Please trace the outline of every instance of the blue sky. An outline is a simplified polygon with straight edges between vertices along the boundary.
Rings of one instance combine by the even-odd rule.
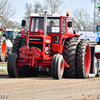
[[[73,12],[76,8],[86,8],[89,14],[90,13],[92,18],[93,14],[94,8],[93,2],[90,1],[92,0],[63,0],[64,2],[65,5],[66,3],[66,7],[64,10],[63,8],[62,15],[65,15],[67,11],[68,11],[71,16],[72,16]],[[20,23],[21,23],[21,21],[23,18],[25,11],[25,3],[30,3],[34,5],[34,3],[36,0],[8,0],[13,3],[13,9],[17,10],[16,11],[15,14],[13,18],[11,18],[11,20],[16,21]],[[38,1],[42,3],[43,3],[44,0],[37,0]]]

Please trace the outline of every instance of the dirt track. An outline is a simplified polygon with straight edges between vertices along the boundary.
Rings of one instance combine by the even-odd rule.
[[[100,99],[98,99],[96,98],[98,94],[98,98],[100,97],[100,78],[81,79],[69,79],[55,80],[51,77],[50,76],[44,77],[40,77],[22,78],[16,78],[18,79],[9,78],[9,76],[0,76],[0,96],[3,95],[8,95],[8,98],[5,100],[100,100]],[[1,98],[0,100],[2,100]]]
[[[7,64],[7,62],[0,62],[0,64]]]

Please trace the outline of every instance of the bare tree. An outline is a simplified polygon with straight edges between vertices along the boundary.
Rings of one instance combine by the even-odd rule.
[[[29,17],[30,17],[30,13],[34,12],[33,11],[33,7],[31,3],[29,4],[27,3],[26,2],[25,7],[24,19],[26,19],[26,24],[25,28],[28,29],[30,20]]]
[[[33,8],[32,4],[30,4],[26,3],[25,6],[25,13],[23,14],[25,14],[24,18],[27,17],[29,17],[31,15],[29,14],[33,12]]]
[[[65,8],[63,0],[45,0],[46,4],[48,7],[48,12],[50,13],[54,13],[52,14],[57,13],[61,13],[61,11]],[[60,9],[61,9],[61,10],[60,11]]]
[[[44,9],[48,9],[46,5],[42,5],[40,2],[36,2],[34,6],[34,13],[42,13],[46,10]]]
[[[21,24],[15,21],[7,21],[8,25],[7,23],[6,28],[10,28],[9,27],[13,29],[15,28],[20,29],[22,29],[21,25],[19,25]]]
[[[93,23],[91,22],[93,22],[91,17],[87,11],[86,9],[82,8],[80,9],[75,9],[75,11],[73,11],[73,23],[74,27],[73,25],[75,31],[76,30],[85,30],[83,31],[88,30],[92,30],[93,29],[92,26],[93,28]]]
[[[35,4],[34,5],[26,3],[25,5],[25,9],[24,18],[27,17],[31,16],[30,15],[30,13],[40,13],[44,12],[45,9],[47,9],[46,5],[43,5],[39,2],[35,2]]]
[[[0,0],[0,15],[4,16],[2,18],[2,27],[6,26],[7,25],[7,21],[12,17],[14,17],[12,16],[16,13],[15,12],[12,8],[13,7],[11,2],[10,2],[7,0]]]
[[[26,16],[30,16],[30,14],[31,12],[36,13],[42,13],[47,10],[49,14],[50,13],[54,13],[61,12],[60,9],[61,8],[62,8],[61,11],[64,7],[65,9],[64,2],[61,0],[42,0],[46,3],[42,4],[41,3],[36,1],[34,5],[26,3],[25,6],[25,11],[24,16],[25,14],[24,19]]]

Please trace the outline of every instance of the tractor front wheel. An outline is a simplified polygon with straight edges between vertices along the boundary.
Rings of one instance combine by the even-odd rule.
[[[55,54],[57,55],[54,55],[52,62],[51,69],[52,75],[54,79],[61,79],[63,75],[64,69],[64,63],[63,56],[59,54]]]
[[[13,78],[17,78],[19,75],[19,70],[18,59],[18,55],[15,53],[13,53],[9,55],[7,63],[7,68],[9,76]]]

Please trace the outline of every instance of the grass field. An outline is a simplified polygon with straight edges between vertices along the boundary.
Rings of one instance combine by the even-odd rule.
[[[7,68],[4,69],[0,68],[0,71],[7,71]]]
[[[1,67],[6,66],[8,65],[6,64],[0,64]]]
[[[7,64],[0,64],[0,71],[7,71],[7,66],[6,68]]]

